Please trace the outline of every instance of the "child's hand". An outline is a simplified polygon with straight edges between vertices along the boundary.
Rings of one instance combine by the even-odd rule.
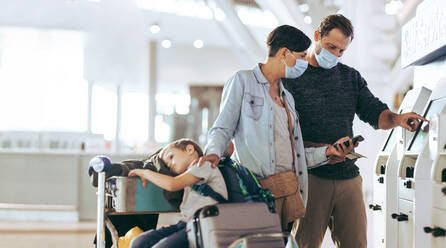
[[[141,178],[143,188],[145,188],[147,183],[147,178],[146,180],[144,176],[145,174],[143,169],[133,169],[135,170],[131,170],[128,175],[130,177],[136,177],[136,176],[140,177],[140,180]]]

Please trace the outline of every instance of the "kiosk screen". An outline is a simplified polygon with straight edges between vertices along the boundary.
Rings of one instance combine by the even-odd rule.
[[[396,130],[394,129],[392,129],[388,138],[386,141],[384,146],[382,150],[384,152],[389,152],[391,148],[395,144],[396,140]]]
[[[409,151],[416,152],[420,153],[425,141],[427,140],[428,134],[428,123],[422,121],[417,129],[408,149]],[[424,117],[428,119],[429,120],[431,116],[435,114],[439,114],[445,105],[446,103],[446,97],[445,97],[434,100],[432,100],[429,104],[428,108],[425,112]]]

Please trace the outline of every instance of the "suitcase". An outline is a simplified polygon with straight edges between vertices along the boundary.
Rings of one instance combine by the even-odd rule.
[[[110,238],[115,248],[119,248],[118,241],[120,235],[124,235],[128,230],[136,225],[145,230],[156,228],[159,213],[166,212],[174,212],[178,211],[164,198],[163,190],[148,181],[145,188],[143,189],[141,179],[135,178],[116,176],[106,179],[106,173],[112,169],[112,164],[109,158],[102,156],[97,156],[90,161],[90,169],[94,170],[97,174],[97,185],[98,189],[97,208],[97,218],[96,243],[98,248],[110,247]],[[108,229],[109,233],[105,231]]]
[[[186,230],[190,248],[209,248],[228,247],[234,241],[243,236],[256,234],[281,233],[281,225],[278,215],[269,211],[268,206],[264,203],[258,203],[234,203],[218,204],[204,207],[196,212],[194,219],[188,222]],[[282,238],[272,238],[268,239],[264,239],[255,247],[262,248],[266,248],[285,247],[284,243]]]
[[[115,176],[106,180],[106,188],[107,196],[106,205],[112,204],[105,207],[111,207],[114,211],[119,213],[138,212],[148,212],[152,211],[161,212],[176,212],[177,210],[172,207],[165,198],[163,194],[163,189],[149,182],[148,181],[145,188],[142,187],[141,179],[134,177],[127,177]]]
[[[279,240],[286,240],[285,248],[298,248],[293,236],[287,232],[279,233],[258,234],[248,235],[238,239],[231,244],[228,248],[247,248],[268,247],[282,247]]]

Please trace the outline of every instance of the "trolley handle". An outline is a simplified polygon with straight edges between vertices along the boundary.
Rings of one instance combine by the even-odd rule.
[[[109,158],[105,156],[97,156],[90,160],[89,167],[89,171],[95,170],[98,174],[98,184],[97,215],[97,226],[96,230],[97,240],[97,248],[105,248],[104,226],[105,204],[105,194],[106,196],[105,187],[105,177],[106,171],[110,170],[111,166],[111,162]]]

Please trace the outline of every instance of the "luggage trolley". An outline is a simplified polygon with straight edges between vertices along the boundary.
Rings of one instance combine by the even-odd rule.
[[[175,208],[168,203],[163,194],[163,190],[148,181],[144,189],[140,179],[131,177],[114,176],[106,179],[105,173],[111,169],[111,160],[104,156],[97,156],[91,160],[89,166],[98,173],[97,208],[96,247],[101,248],[106,248],[105,235],[106,227],[110,233],[114,248],[119,248],[118,243],[119,233],[115,225],[112,221],[114,217],[121,216],[142,216],[147,224],[147,229],[152,229],[156,228],[158,218],[160,213],[177,212]]]
[[[232,247],[243,248],[255,247],[282,248],[293,248],[297,247],[293,239],[287,234],[282,233],[279,217],[276,213],[271,213],[266,204],[262,202],[240,202],[236,203],[225,203],[204,207],[197,212],[194,220],[188,222],[187,233],[190,246],[198,248],[219,248],[226,247],[234,242]],[[97,156],[90,161],[90,167],[98,173],[97,226],[96,234],[97,238],[97,248],[106,248],[105,230],[109,230],[114,248],[120,248],[118,242],[119,235],[125,234],[132,226],[123,232],[117,229],[113,218],[118,216],[141,215],[149,222],[144,231],[156,228],[159,214],[169,212],[177,212],[164,197],[162,188],[148,182],[144,189],[140,179],[131,177],[114,176],[106,179],[105,172],[110,172],[112,165],[110,159],[104,156]]]

